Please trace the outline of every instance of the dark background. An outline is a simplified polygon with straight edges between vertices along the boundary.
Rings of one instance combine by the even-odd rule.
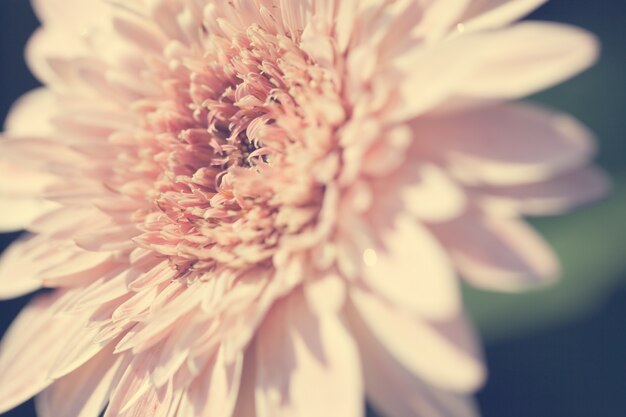
[[[626,417],[626,253],[626,197],[626,143],[623,132],[626,103],[626,2],[619,0],[553,0],[533,14],[530,18],[571,23],[597,33],[603,44],[603,56],[599,64],[590,71],[533,99],[569,112],[588,124],[599,136],[601,151],[598,161],[615,179],[615,195],[602,204],[578,214],[535,222],[564,260],[565,274],[562,284],[549,292],[513,297],[468,290],[468,304],[486,341],[486,356],[490,371],[489,382],[478,398],[485,417]],[[1,0],[0,5],[0,121],[4,118],[12,102],[22,94],[38,85],[23,62],[23,48],[29,36],[38,25],[27,0]],[[29,298],[23,298],[0,303],[0,335]],[[8,413],[7,417],[35,416],[32,401]],[[15,237],[14,235],[0,235],[0,251]]]

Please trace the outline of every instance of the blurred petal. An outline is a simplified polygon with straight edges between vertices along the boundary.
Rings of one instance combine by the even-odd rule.
[[[438,236],[450,251],[460,272],[475,285],[489,289],[504,291],[519,291],[530,285],[542,284],[555,279],[559,272],[558,262],[551,248],[524,222],[514,218],[485,218],[474,215],[469,215],[451,223],[434,225],[433,228]]]
[[[500,31],[475,35],[484,36],[476,52],[479,56],[477,64],[468,75],[464,82],[460,84],[456,90],[457,94],[483,98],[505,98],[509,99],[523,97],[543,90],[567,79],[587,68],[594,63],[598,55],[598,44],[596,38],[588,32],[571,26],[550,23],[524,22]]]
[[[461,309],[456,277],[445,250],[430,232],[406,213],[386,220],[386,224],[375,224],[375,235],[380,237],[380,243],[374,247],[362,249],[365,257],[369,254],[372,259],[364,259],[363,279],[369,287],[393,302],[421,316],[437,319],[450,317]]]
[[[53,381],[49,373],[57,359],[62,353],[68,341],[67,335],[72,333],[85,324],[85,317],[75,316],[54,316],[54,305],[61,299],[62,293],[58,292],[53,294],[41,296],[27,306],[11,325],[0,345],[0,414],[20,404],[50,385]]]
[[[363,396],[358,356],[354,342],[341,321],[333,314],[323,314],[316,317],[307,307],[303,294],[296,292],[283,301],[279,302],[267,316],[257,336],[257,373],[256,402],[258,417],[302,417],[307,416],[350,417],[361,417],[363,413]]]
[[[464,327],[466,324],[455,319],[447,321],[455,323],[452,338],[436,325],[427,322],[422,319],[383,302],[375,296],[359,290],[352,290],[350,296],[359,315],[372,333],[384,347],[386,351],[408,370],[429,383],[441,388],[456,392],[470,393],[482,385],[485,375],[481,360],[477,353],[476,343]]]
[[[402,362],[398,362],[375,334],[363,322],[358,312],[351,311],[351,326],[359,345],[363,365],[366,388],[368,397],[376,408],[382,411],[384,416],[393,417],[478,417],[478,412],[471,399],[462,395],[434,387],[415,374],[410,367],[406,367]],[[402,337],[395,336],[396,341],[405,338],[404,333]],[[423,348],[419,346],[413,348],[418,351]],[[431,365],[435,368],[438,362]],[[442,364],[448,365],[446,361]]]
[[[485,210],[503,215],[540,215],[561,214],[579,206],[594,202],[606,195],[610,188],[610,181],[604,173],[595,168],[585,167],[572,172],[569,172],[542,182],[505,187],[483,187],[477,189],[484,204]]]
[[[37,414],[41,417],[99,417],[108,400],[114,379],[122,362],[123,356],[113,357],[111,348],[104,350],[78,369],[56,381],[36,398]]]
[[[557,174],[586,164],[596,151],[593,136],[586,128],[569,116],[549,111],[533,106],[522,104],[481,108],[459,114],[425,118],[414,123],[415,135],[431,139],[424,146],[428,147],[435,157],[448,165],[454,177],[469,184],[482,183],[505,186],[536,182],[547,179]]]
[[[463,25],[462,29],[464,32],[497,28],[504,26],[521,18],[528,14],[548,1],[546,0],[473,0],[460,21]]]

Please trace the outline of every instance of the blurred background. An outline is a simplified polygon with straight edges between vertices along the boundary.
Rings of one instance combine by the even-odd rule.
[[[626,141],[624,137],[626,110],[626,2],[619,0],[552,0],[528,18],[569,23],[588,29],[598,35],[603,45],[603,57],[593,69],[564,84],[531,99],[573,114],[597,133],[600,145],[599,163],[610,172],[615,184],[612,196],[602,203],[570,215],[532,221],[556,249],[564,264],[564,275],[559,284],[548,289],[521,295],[506,295],[466,289],[467,304],[483,337],[490,376],[488,384],[477,397],[485,417],[626,417]],[[28,0],[2,0],[0,4],[0,121],[4,119],[12,101],[39,84],[30,74],[23,61],[23,48],[29,36],[38,25]],[[4,331],[29,298],[0,303],[0,335]],[[6,417],[33,417],[35,411],[31,402],[8,413]],[[0,251],[7,246],[17,235],[0,235]]]

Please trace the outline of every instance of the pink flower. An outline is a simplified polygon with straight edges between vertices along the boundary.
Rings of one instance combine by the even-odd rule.
[[[97,417],[108,402],[105,416],[362,417],[364,395],[390,417],[474,415],[470,394],[483,382],[484,371],[475,342],[463,316],[457,273],[480,287],[509,291],[555,276],[558,267],[551,252],[520,218],[524,215],[557,213],[599,197],[605,190],[605,177],[587,165],[595,149],[590,133],[572,119],[540,108],[505,102],[539,91],[581,71],[595,61],[596,43],[589,33],[559,24],[511,23],[544,1],[538,0],[138,0],[129,2],[89,0],[34,0],[43,25],[30,42],[27,53],[32,69],[46,86],[25,96],[12,111],[0,149],[0,228],[31,232],[7,250],[0,267],[0,297],[12,298],[44,287],[55,290],[34,300],[16,320],[3,341],[0,354],[0,413],[35,395],[41,417]]]

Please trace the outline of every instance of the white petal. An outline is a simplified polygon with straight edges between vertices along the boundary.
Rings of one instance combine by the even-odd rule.
[[[277,304],[266,318],[257,335],[257,373],[256,404],[258,417],[363,417],[363,397],[361,379],[356,346],[346,329],[335,314],[326,314],[316,317],[308,309],[303,294],[296,292]]]

